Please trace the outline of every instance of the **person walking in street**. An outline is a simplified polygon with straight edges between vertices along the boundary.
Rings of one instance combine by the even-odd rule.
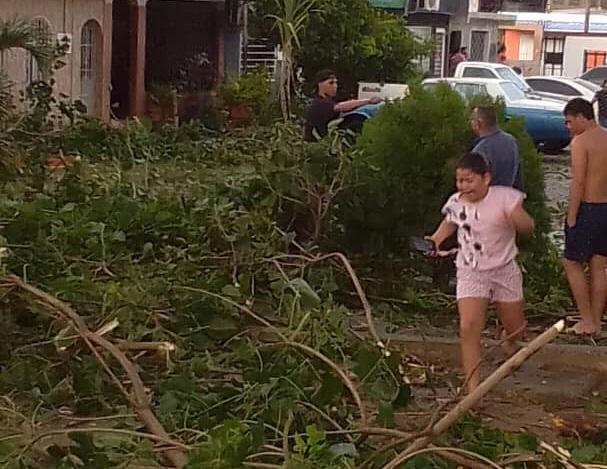
[[[445,239],[457,232],[458,250],[456,262],[457,274],[456,296],[459,316],[461,357],[468,392],[472,392],[480,383],[481,334],[486,324],[486,314],[490,301],[495,304],[497,315],[502,325],[503,348],[508,357],[516,352],[515,339],[523,334],[526,323],[523,311],[523,281],[521,271],[515,260],[517,254],[516,233],[531,234],[534,228],[533,220],[523,207],[524,193],[510,187],[491,186],[492,177],[488,162],[482,154],[471,151],[457,163],[455,173],[457,192],[449,198],[442,210],[444,219],[435,232],[429,238],[433,243],[435,255],[444,255],[439,250]]]
[[[582,98],[575,98],[568,102],[564,109],[565,122],[573,138],[571,145],[571,177],[567,215],[565,225],[565,240],[564,265],[569,283],[581,320],[571,328],[571,332],[580,335],[599,336],[607,297],[607,130],[597,125],[592,103]],[[588,265],[590,283],[586,277],[586,265]]]
[[[592,104],[598,103],[598,121],[600,126],[607,129],[607,80],[604,80],[602,84],[601,89],[597,91],[593,99]]]
[[[499,129],[497,122],[497,113],[494,106],[478,106],[473,109],[470,119],[470,125],[477,138],[472,151],[483,155],[489,162],[492,177],[491,185],[509,186],[522,191],[523,187],[520,159],[517,141],[513,136]]]
[[[305,111],[304,139],[307,141],[314,141],[327,135],[328,131],[328,124],[339,117],[340,113],[349,112],[361,106],[369,104],[377,104],[383,100],[377,96],[369,99],[349,100],[337,103],[336,99],[338,88],[338,80],[335,72],[328,70],[322,70],[316,74],[314,81],[314,96],[312,101]]]

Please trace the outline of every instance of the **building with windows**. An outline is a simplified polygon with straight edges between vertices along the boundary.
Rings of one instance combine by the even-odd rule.
[[[432,42],[433,50],[429,57],[423,59],[422,66],[427,76],[441,77],[449,75],[449,58],[462,47],[467,47],[469,59],[476,61],[495,61],[500,38],[499,25],[515,21],[513,17],[497,13],[501,2],[493,0],[410,0],[407,9],[407,23],[409,28],[419,36]]]
[[[542,73],[542,61],[543,27],[539,24],[518,24],[514,25],[501,25],[500,30],[501,35],[500,43],[504,45],[506,49],[506,61],[508,65],[520,68],[524,75],[537,75]]]
[[[515,34],[515,31],[533,31],[535,47],[541,51],[537,65],[540,70],[534,70],[532,74],[539,74],[576,77],[597,66],[607,64],[607,16],[598,10],[591,10],[588,16],[582,10],[570,11],[559,10],[546,13],[516,13],[516,25],[504,29],[504,36]]]
[[[201,53],[207,54],[219,77],[223,74],[225,66],[225,37],[233,27],[234,9],[239,7],[235,0],[21,0],[0,0],[0,14],[5,19],[17,16],[32,19],[36,23],[37,41],[67,44],[67,53],[63,60],[66,65],[55,73],[57,91],[74,99],[80,99],[87,107],[89,114],[108,119],[111,112],[120,118],[144,114],[146,105],[146,90],[156,83],[163,83],[175,79],[184,60]],[[0,58],[2,67],[17,86],[22,88],[41,77],[33,59],[22,51],[12,50]]]
[[[584,9],[585,7],[589,7],[593,9],[607,9],[607,0],[548,0],[546,6],[549,11],[566,10]]]

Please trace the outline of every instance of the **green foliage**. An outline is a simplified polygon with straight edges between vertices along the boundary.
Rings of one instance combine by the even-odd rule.
[[[246,457],[250,454],[260,445],[263,438],[263,428],[260,435],[253,430],[247,425],[237,421],[227,421],[218,427],[210,431],[207,441],[199,445],[193,450],[188,463],[185,467],[187,469],[198,469],[203,467],[210,469],[232,469],[237,467],[241,467]]]
[[[289,460],[286,462],[285,469],[351,469],[353,466],[353,459],[357,454],[356,447],[352,444],[344,444],[330,445],[326,440],[325,432],[320,431],[315,425],[310,425],[306,427],[306,435],[303,437],[299,435],[295,436],[294,454],[290,456]]]
[[[373,8],[367,0],[340,0],[336,1],[323,1],[321,14],[313,16],[302,38],[302,48],[298,59],[307,76],[311,78],[318,70],[329,67],[336,71],[342,83],[342,88],[348,92],[355,91],[357,82],[366,80],[404,83],[419,73],[414,59],[426,51],[426,46],[419,42],[407,28],[402,17]]]
[[[419,73],[414,59],[427,51],[426,45],[420,43],[406,27],[402,17],[373,8],[367,0],[320,0],[316,3],[320,13],[311,15],[307,26],[300,36],[301,46],[296,58],[297,63],[302,66],[306,77],[311,78],[321,69],[330,68],[336,71],[340,79],[342,90],[347,94],[355,92],[358,81],[372,81],[405,82]],[[255,13],[253,21],[259,31],[265,37],[269,29],[265,19],[267,15],[275,10],[274,0],[255,0],[254,5]]]
[[[384,105],[376,117],[367,123],[358,142],[359,153],[355,162],[355,173],[352,190],[345,193],[340,203],[340,218],[349,236],[346,241],[358,248],[364,245],[366,250],[397,251],[407,244],[409,236],[422,234],[432,229],[439,219],[441,205],[450,193],[454,185],[450,162],[462,154],[468,142],[466,107],[460,96],[445,85],[432,90],[414,89],[407,99]]]
[[[268,105],[270,97],[270,87],[267,69],[260,67],[252,71],[236,77],[229,76],[221,86],[219,92],[225,104],[229,106],[244,104],[252,108],[256,116],[260,115]]]
[[[16,48],[28,51],[37,62],[44,76],[49,73],[54,56],[54,45],[50,42],[38,40],[38,35],[35,23],[28,19],[22,18],[4,19],[0,17],[0,52]]]
[[[114,319],[119,322],[110,337],[135,342],[171,342],[176,351],[132,356],[145,383],[156,415],[169,433],[195,447],[187,467],[235,468],[269,445],[280,445],[286,428],[293,439],[285,466],[291,469],[349,469],[375,449],[375,442],[353,443],[345,435],[328,432],[336,427],[350,429],[359,422],[357,410],[342,379],[320,359],[278,342],[282,339],[242,314],[245,307],[275,324],[287,338],[316,349],[354,379],[377,426],[395,426],[395,412],[412,404],[414,388],[404,382],[401,370],[408,361],[394,349],[388,354],[351,336],[351,279],[331,262],[310,263],[301,256],[302,248],[312,255],[346,238],[361,244],[369,239],[387,251],[400,248],[402,239],[389,240],[414,231],[407,224],[425,229],[452,185],[449,160],[465,147],[467,135],[464,103],[446,88],[430,92],[416,90],[410,99],[385,106],[376,122],[370,122],[358,148],[350,148],[338,132],[319,143],[304,143],[299,127],[284,124],[253,128],[220,136],[194,123],[178,128],[154,128],[147,122],[134,121],[111,126],[77,116],[70,125],[50,131],[42,111],[39,132],[24,132],[10,142],[12,150],[24,153],[30,169],[20,178],[4,184],[0,204],[1,237],[2,267],[70,303],[94,331]],[[56,421],[57,409],[69,409],[77,415],[130,414],[122,395],[70,326],[47,317],[47,307],[4,289],[0,298],[0,388],[10,412],[0,411],[1,432],[23,428],[24,440],[10,439],[0,446],[0,459],[20,467],[35,467],[36,452],[22,450],[41,422]],[[135,436],[78,433],[74,425],[46,453],[48,467],[152,465],[159,449]],[[529,438],[462,426],[453,441],[496,455],[530,446]],[[61,153],[76,157],[52,191],[47,188],[46,156]],[[407,286],[403,291],[412,308],[445,306]],[[446,467],[435,458],[419,456],[406,467]],[[376,274],[388,257],[369,257],[365,276]],[[131,416],[106,424],[114,428],[140,428]],[[115,362],[107,360],[119,380],[124,375]]]
[[[484,456],[494,461],[501,455],[509,453],[529,453],[533,454],[538,448],[538,441],[536,437],[527,433],[516,433],[504,432],[498,429],[483,426],[479,417],[465,416],[449,430],[450,436],[455,439],[457,446],[461,448]]]

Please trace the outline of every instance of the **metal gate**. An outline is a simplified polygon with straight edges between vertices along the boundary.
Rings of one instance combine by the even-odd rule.
[[[486,61],[485,56],[487,41],[487,37],[488,33],[485,31],[471,31],[470,52],[470,60],[475,61]]]

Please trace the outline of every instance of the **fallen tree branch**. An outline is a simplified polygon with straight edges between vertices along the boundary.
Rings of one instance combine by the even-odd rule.
[[[167,441],[172,440],[151,409],[150,403],[143,383],[134,365],[117,346],[98,334],[90,330],[82,318],[67,304],[53,296],[25,282],[20,278],[14,275],[10,275],[6,278],[15,285],[35,297],[43,304],[59,313],[72,324],[92,352],[98,359],[106,371],[112,378],[132,406],[147,430],[158,438]],[[111,370],[97,349],[94,344],[109,352],[119,363],[125,372],[131,384],[132,393],[129,392]],[[187,457],[183,445],[178,449],[167,449],[165,453],[167,458],[174,466],[181,467],[187,463]]]
[[[339,376],[341,380],[348,389],[358,407],[362,426],[367,427],[368,417],[359,393],[351,379],[348,377],[346,372],[338,365],[330,359],[320,352],[309,346],[297,342],[287,341],[269,344],[263,344],[267,346],[275,347],[273,346],[285,345],[294,348],[296,348],[318,359],[324,363],[334,371]]]
[[[431,443],[432,439],[446,430],[504,379],[510,375],[517,369],[530,357],[552,340],[565,329],[565,322],[562,319],[533,340],[505,362],[492,374],[486,379],[471,393],[465,397],[449,412],[435,424],[429,434],[422,436],[416,440],[407,448],[386,465],[382,469],[397,469],[405,461],[409,459],[409,455],[426,447]]]
[[[148,439],[157,443],[162,443],[168,446],[179,448],[185,451],[189,451],[191,448],[187,445],[169,438],[164,438],[154,434],[125,429],[113,428],[91,427],[84,427],[80,428],[72,428],[52,430],[36,435],[24,448],[21,452],[24,453],[39,441],[46,438],[58,435],[63,435],[73,433],[103,433],[116,434],[141,438]]]
[[[465,460],[467,465],[470,461],[467,459],[470,458],[486,463],[486,466],[473,466],[465,465],[466,469],[481,468],[486,469],[487,467],[497,469],[503,469],[503,468],[482,455],[458,448],[450,447],[437,447],[431,446],[431,447],[419,449],[408,454],[400,461],[399,465],[416,456],[427,453],[434,453],[441,457],[445,458],[445,459],[453,458],[452,454],[458,454],[458,453],[467,457]],[[452,459],[449,459],[454,462],[456,462]]]
[[[300,255],[295,255],[287,254],[280,256],[275,256],[270,260],[286,259],[290,258],[304,260],[309,263],[318,263],[328,259],[336,258],[342,263],[349,275],[362,305],[365,315],[369,332],[373,339],[380,348],[385,349],[384,344],[378,334],[374,323],[371,306],[366,295],[359,279],[348,258],[343,254],[339,252],[335,252],[327,254],[313,256],[308,252],[300,244],[293,240],[292,244],[303,253]],[[288,234],[278,228],[279,233],[286,237]]]
[[[322,353],[304,344],[289,340],[282,332],[268,321],[247,307],[240,304],[232,300],[212,292],[206,290],[189,287],[178,287],[178,288],[189,291],[201,293],[221,300],[237,308],[241,311],[267,327],[278,335],[283,342],[279,342],[270,344],[265,344],[265,346],[270,346],[285,345],[302,350],[302,351],[317,358],[335,371],[350,392],[357,406],[358,406],[361,419],[361,423],[363,427],[367,427],[368,418],[361,397],[352,381],[347,375],[345,371]]]
[[[436,455],[445,460],[453,463],[460,467],[467,469],[490,469],[495,467],[488,463],[483,459],[479,458],[480,455],[474,454],[476,458],[475,460],[469,458],[470,454],[460,449],[457,451],[453,451],[453,448],[446,450],[441,450],[441,449],[430,444],[429,449],[434,449]]]

